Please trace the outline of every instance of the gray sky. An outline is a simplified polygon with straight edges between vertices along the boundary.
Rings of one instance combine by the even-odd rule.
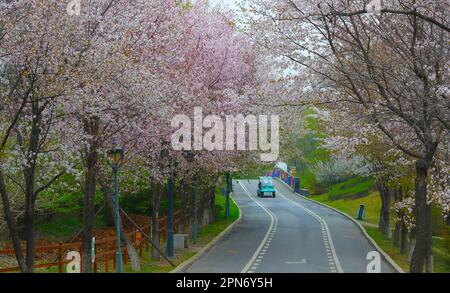
[[[213,0],[211,1],[215,4],[221,3],[223,5],[227,5],[229,7],[234,8],[238,7],[235,4],[235,0]]]

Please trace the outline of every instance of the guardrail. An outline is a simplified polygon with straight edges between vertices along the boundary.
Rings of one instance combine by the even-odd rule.
[[[74,243],[62,243],[51,245],[35,247],[35,252],[38,263],[34,264],[34,268],[45,268],[58,267],[58,273],[63,273],[63,267],[73,260],[66,260],[64,256],[68,251],[78,251],[82,257],[82,242],[76,242]],[[103,265],[103,272],[109,272],[111,262],[114,270],[116,267],[116,238],[113,236],[94,241],[95,259],[93,263],[93,268],[94,272],[98,272],[101,265]],[[136,230],[126,232],[138,252],[141,258],[144,250],[148,251],[150,242],[142,237],[137,237],[140,233]],[[167,217],[159,218],[158,225],[158,232],[161,240],[165,243],[167,235]],[[181,218],[179,209],[174,214],[174,227],[175,233],[178,233],[178,229]],[[15,253],[14,249],[4,249],[0,251],[0,257],[5,255],[15,257]],[[19,266],[14,267],[0,268],[0,273],[20,271]],[[125,247],[121,246],[124,264],[127,264],[129,258]],[[151,219],[150,224],[140,228],[147,234],[151,236]],[[186,229],[189,229],[189,214],[187,214],[185,219]],[[52,258],[55,261],[43,262]],[[39,263],[39,259],[45,261]]]
[[[296,177],[291,175],[290,173],[285,171],[278,168],[274,168],[272,171],[267,173],[266,176],[276,178],[278,178],[284,182],[292,188],[294,192],[301,194],[300,183],[300,179]]]

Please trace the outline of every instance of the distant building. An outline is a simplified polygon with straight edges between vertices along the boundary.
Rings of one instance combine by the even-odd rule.
[[[276,168],[283,170],[284,172],[288,172],[288,165],[284,162],[279,161],[276,165]]]

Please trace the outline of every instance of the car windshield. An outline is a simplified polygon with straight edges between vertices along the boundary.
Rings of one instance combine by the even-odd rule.
[[[261,181],[261,185],[264,186],[271,186],[273,185],[272,182],[271,178],[262,178]]]

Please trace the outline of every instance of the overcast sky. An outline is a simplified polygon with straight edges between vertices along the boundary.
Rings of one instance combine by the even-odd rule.
[[[227,6],[232,8],[236,8],[235,1],[236,0],[212,0],[213,3],[221,3],[223,5],[227,5]]]

